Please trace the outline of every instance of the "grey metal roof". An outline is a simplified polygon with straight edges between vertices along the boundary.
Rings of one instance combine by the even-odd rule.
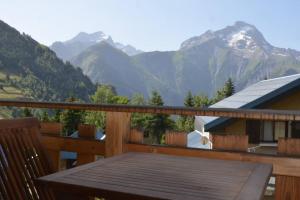
[[[212,108],[254,108],[270,100],[275,97],[280,95],[296,87],[300,87],[300,74],[294,74],[296,75],[287,76],[271,79],[261,81],[250,86],[238,92],[233,95],[218,102],[210,106]],[[201,116],[197,116],[196,119],[199,117],[205,122],[205,129],[209,129],[224,122],[230,118],[211,117]]]

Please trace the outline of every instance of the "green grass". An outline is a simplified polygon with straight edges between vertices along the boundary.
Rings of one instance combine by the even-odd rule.
[[[10,86],[4,86],[3,89],[0,89],[0,99],[2,98],[9,99],[7,98],[11,99],[20,98],[24,97],[24,96],[22,92],[22,91],[14,87]]]
[[[21,79],[21,77],[16,75],[11,75],[8,77],[12,80],[13,80],[17,81]],[[0,72],[0,79],[1,81],[5,81],[6,79],[6,73],[4,72]]]

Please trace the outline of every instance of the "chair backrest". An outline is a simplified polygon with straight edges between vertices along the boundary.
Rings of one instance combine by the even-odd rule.
[[[54,199],[53,192],[37,186],[35,179],[53,172],[53,166],[46,153],[46,152],[41,143],[40,126],[38,120],[34,118],[25,118],[21,119],[0,120],[0,199],[34,199],[32,200],[41,199]]]

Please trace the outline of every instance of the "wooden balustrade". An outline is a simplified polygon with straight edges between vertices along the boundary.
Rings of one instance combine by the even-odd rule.
[[[292,177],[280,175],[276,176],[276,200],[287,199],[299,199],[300,195],[300,177]],[[289,138],[287,139],[280,138],[278,142],[278,153],[282,155],[287,155],[300,156],[300,139]]]
[[[246,135],[213,135],[212,138],[213,148],[215,149],[224,150],[243,151],[247,151],[248,149],[248,136]]]
[[[187,147],[187,133],[181,132],[177,132],[167,131],[165,135],[165,144],[169,145],[169,146],[186,147]]]
[[[63,129],[63,127],[61,123],[46,122],[42,122],[41,124],[40,122],[40,130],[42,134],[46,134],[59,137],[60,136],[61,136]],[[54,170],[59,171],[61,164],[60,154],[60,150],[50,149],[48,149],[48,151],[54,166]]]
[[[91,139],[95,139],[96,133],[96,126],[83,124],[80,124],[78,128],[78,135],[80,138]],[[80,165],[89,163],[95,161],[96,155],[91,153],[92,152],[87,152],[89,153],[77,153],[77,165]]]
[[[220,138],[217,135],[214,139],[216,150],[206,150],[186,148],[186,135],[175,133],[167,133],[165,139],[167,145],[163,146],[156,145],[156,146],[143,144],[143,133],[137,130],[130,130],[130,117],[132,112],[149,113],[176,114],[181,115],[196,115],[217,116],[250,119],[271,120],[300,120],[300,111],[259,110],[239,109],[201,109],[177,107],[127,106],[129,105],[109,105],[62,103],[38,102],[12,101],[0,101],[0,106],[32,107],[37,108],[72,109],[107,111],[106,124],[106,137],[105,141],[94,140],[95,129],[82,125],[79,129],[79,138],[62,137],[60,134],[61,129],[48,124],[41,125],[41,129],[43,134],[42,141],[46,148],[51,152],[54,159],[59,160],[56,156],[59,151],[70,151],[78,153],[78,164],[82,164],[93,161],[96,155],[101,155],[108,157],[120,154],[126,152],[143,152],[169,154],[175,155],[200,157],[214,159],[236,160],[243,161],[267,163],[273,164],[273,174],[277,176],[278,180],[276,183],[277,199],[300,199],[300,187],[299,183],[300,175],[300,164],[299,141],[285,140],[279,140],[278,146],[280,155],[263,155],[244,152],[248,145],[247,138],[234,137]]]
[[[131,129],[130,133],[129,142],[132,143],[137,143],[142,144],[144,141],[144,134],[141,130],[135,129]]]
[[[244,109],[222,108],[191,108],[183,107],[161,106],[147,106],[125,105],[99,104],[77,103],[48,102],[27,101],[7,100],[0,100],[0,106],[24,107],[37,108],[59,109],[82,110],[91,110],[95,111],[116,112],[139,113],[151,113],[160,114],[179,115],[202,116],[210,116],[225,117],[247,119],[269,120],[274,121],[293,121],[297,120],[300,121],[300,111],[282,110],[255,109]]]

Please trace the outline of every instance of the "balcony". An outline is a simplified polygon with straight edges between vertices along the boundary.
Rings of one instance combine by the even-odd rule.
[[[272,155],[257,153],[257,151],[248,152],[249,146],[247,137],[228,136],[223,136],[215,137],[212,150],[191,148],[186,148],[186,135],[183,133],[166,133],[166,141],[164,145],[151,145],[143,143],[144,139],[143,133],[130,128],[130,119],[131,113],[149,113],[156,114],[216,116],[223,117],[242,118],[242,119],[295,121],[300,120],[300,112],[296,111],[229,109],[192,109],[180,107],[155,107],[145,106],[111,105],[68,103],[34,102],[22,101],[0,101],[0,106],[6,106],[57,109],[87,110],[100,111],[104,111],[107,115],[106,119],[105,140],[95,140],[95,130],[87,125],[82,125],[79,129],[79,138],[74,138],[61,136],[61,129],[59,124],[41,124],[41,131],[42,135],[41,140],[43,145],[47,150],[54,164],[55,170],[58,171],[66,168],[66,162],[61,160],[61,151],[73,152],[77,152],[77,158],[75,164],[77,166],[93,162],[97,159],[113,157],[128,152],[136,152],[162,154],[180,156],[223,160],[242,161],[271,164],[273,165],[273,178],[266,193],[265,199],[300,199],[300,139],[279,139],[277,149],[277,153]],[[270,187],[275,187],[275,192],[270,191]]]

